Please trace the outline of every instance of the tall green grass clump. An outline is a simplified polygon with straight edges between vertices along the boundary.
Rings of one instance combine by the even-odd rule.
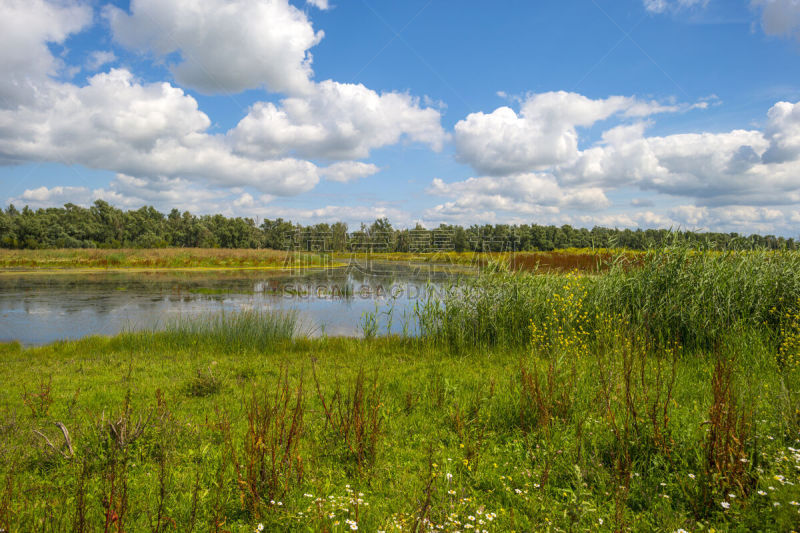
[[[794,307],[800,294],[800,254],[793,252],[753,251],[720,253],[693,251],[682,247],[647,252],[640,267],[631,268],[621,263],[617,264],[608,275],[601,277],[596,285],[595,307],[607,309],[630,316],[633,321],[645,327],[650,334],[658,338],[676,338],[687,347],[711,349],[725,333],[736,327],[762,329],[771,334],[778,332],[786,316]]]
[[[170,348],[201,345],[205,348],[211,348],[224,352],[263,351],[273,348],[280,343],[289,341],[302,332],[296,311],[245,310],[237,312],[210,314],[193,317],[182,317],[169,322],[161,329],[150,331],[157,344]],[[142,334],[132,334],[126,337],[131,342],[143,340]],[[151,343],[153,338],[146,341]]]
[[[789,317],[796,313],[800,294],[800,254],[793,252],[759,251],[716,253],[677,247],[651,251],[632,259],[623,255],[612,259],[607,272],[601,275],[582,275],[577,272],[561,275],[509,271],[501,265],[488,268],[477,277],[463,278],[436,294],[432,291],[415,309],[421,335],[436,344],[458,350],[474,347],[527,345],[530,341],[527,334],[529,323],[542,324],[557,317],[564,329],[582,327],[592,332],[598,317],[610,314],[625,317],[655,340],[666,342],[678,341],[689,350],[712,348],[732,328],[743,328],[765,334],[778,341]]]

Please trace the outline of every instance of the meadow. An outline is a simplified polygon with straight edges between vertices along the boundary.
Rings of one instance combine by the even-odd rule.
[[[42,271],[86,269],[153,270],[170,270],[174,269],[191,270],[211,269],[215,270],[234,269],[282,269],[302,267],[331,266],[329,258],[320,254],[270,250],[203,248],[161,248],[159,249],[55,249],[33,250],[0,250],[0,270],[12,271],[29,270]]]
[[[631,258],[642,254],[637,252],[608,249],[569,249],[552,252],[450,252],[446,251],[430,253],[392,252],[309,252],[244,249],[206,248],[162,248],[158,249],[78,249],[0,250],[0,271],[109,270],[193,270],[276,269],[344,266],[351,262],[397,262],[434,264],[442,266],[484,267],[491,262],[507,264],[511,270],[567,272],[576,269],[587,272],[597,270],[614,258],[624,254]]]
[[[13,531],[793,531],[800,522],[800,258],[792,252],[735,252],[708,254],[677,248],[636,255],[612,254],[598,271],[557,273],[534,265],[518,272],[506,262],[488,262],[480,275],[456,281],[435,299],[420,300],[414,312],[421,336],[379,336],[364,317],[365,338],[307,338],[298,334],[297,317],[291,313],[243,312],[170,323],[164,330],[136,332],[28,348],[15,344],[0,345],[0,482],[0,529]]]

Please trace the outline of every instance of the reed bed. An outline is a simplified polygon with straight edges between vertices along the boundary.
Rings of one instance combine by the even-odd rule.
[[[620,254],[609,260],[603,275],[589,276],[577,271],[562,275],[510,271],[504,263],[494,263],[475,278],[465,277],[436,293],[432,293],[415,308],[420,331],[433,342],[458,350],[470,346],[524,346],[528,340],[526,333],[530,322],[541,324],[551,315],[574,314],[576,308],[591,321],[605,314],[621,315],[643,328],[654,338],[662,340],[677,340],[690,349],[711,348],[725,332],[737,327],[761,330],[767,335],[776,336],[789,313],[795,311],[800,293],[800,254],[793,252],[748,252],[700,253],[684,248],[671,248],[647,253],[636,257]]]
[[[131,332],[120,335],[117,339],[124,345],[139,345],[153,343],[171,350],[194,346],[216,349],[222,352],[263,351],[274,349],[276,345],[290,341],[294,338],[308,336],[310,333],[300,320],[297,312],[290,310],[244,310],[233,312],[224,312],[203,314],[196,316],[181,316],[145,331]]]

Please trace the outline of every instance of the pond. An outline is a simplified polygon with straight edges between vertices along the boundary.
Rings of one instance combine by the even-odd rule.
[[[203,314],[241,310],[295,310],[299,316],[302,332],[307,335],[356,336],[361,334],[366,313],[377,316],[380,333],[414,333],[413,309],[429,289],[435,289],[465,273],[465,269],[444,265],[381,262],[351,262],[347,267],[288,271],[247,270],[188,272],[174,271],[125,272],[118,271],[11,273],[0,273],[0,342],[18,341],[25,345],[41,345],[64,339],[74,339],[92,335],[113,335],[122,331],[159,327],[171,320]]]

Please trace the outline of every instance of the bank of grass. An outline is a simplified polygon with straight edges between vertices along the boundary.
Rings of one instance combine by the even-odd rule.
[[[0,345],[0,456],[0,527],[8,531],[234,531],[370,531],[792,531],[800,519],[800,312],[797,256],[782,254],[700,254],[676,249],[647,256],[632,268],[621,258],[603,276],[514,274],[497,264],[451,288],[438,304],[419,305],[417,314],[423,337],[329,338],[310,339],[299,336],[296,316],[250,312],[171,323],[162,331],[132,333],[25,349],[15,344]]]
[[[55,269],[240,269],[265,268],[288,268],[326,266],[333,266],[329,256],[313,253],[302,253],[270,250],[164,248],[166,249],[120,249],[116,250],[94,249],[32,250],[0,250],[0,269],[10,270]]]
[[[492,263],[500,263],[506,265],[512,271],[531,271],[555,273],[563,273],[575,270],[591,273],[601,272],[607,268],[615,258],[623,256],[632,259],[641,256],[644,252],[612,249],[569,248],[555,251],[489,252],[465,252],[445,251],[421,253],[407,252],[359,252],[355,253],[335,252],[332,257],[340,261],[356,261],[363,262],[369,260],[383,262],[431,263],[441,265],[449,265],[481,269]]]
[[[353,262],[360,264],[368,261],[439,265],[479,269],[493,262],[506,263],[512,271],[567,272],[575,269],[586,272],[601,272],[614,257],[624,254],[628,257],[637,257],[641,252],[627,252],[604,249],[568,249],[550,252],[438,252],[434,253],[370,252],[305,253],[270,250],[165,248],[161,249],[126,249],[0,250],[0,271],[100,269],[125,270],[214,269],[258,269],[344,266]]]
[[[800,316],[796,312],[780,331],[779,347],[761,330],[742,323],[719,335],[713,349],[690,349],[674,341],[661,343],[628,319],[608,312],[589,321],[580,311],[577,296],[526,327],[527,345],[446,349],[433,339],[389,338],[297,338],[294,316],[247,313],[171,324],[165,331],[90,338],[24,350],[19,344],[0,345],[0,456],[0,528],[10,531],[256,531],[260,526],[269,531],[471,531],[791,531],[800,516],[800,372],[796,361]]]

